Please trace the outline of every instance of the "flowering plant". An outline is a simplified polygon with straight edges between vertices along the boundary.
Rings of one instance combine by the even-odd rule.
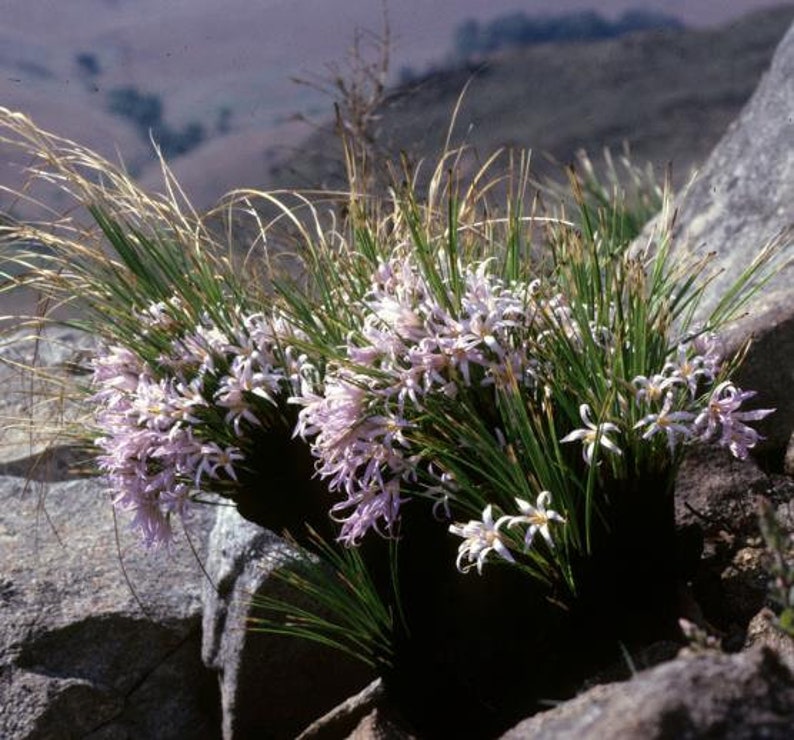
[[[279,555],[283,565],[277,577],[312,595],[322,614],[313,616],[295,605],[270,603],[266,628],[324,642],[371,663],[388,664],[390,653],[388,635],[391,618],[358,551],[336,547],[323,489],[312,483],[311,460],[305,445],[291,437],[298,411],[287,400],[301,388],[300,335],[266,292],[261,270],[222,245],[210,224],[221,218],[220,210],[198,217],[163,163],[166,196],[152,196],[138,187],[126,174],[86,148],[43,131],[23,115],[0,109],[1,142],[20,149],[36,164],[26,200],[32,205],[36,182],[62,187],[77,206],[69,217],[50,221],[6,222],[2,225],[2,291],[32,290],[54,313],[21,318],[35,332],[48,321],[68,324],[95,337],[99,348],[85,371],[90,379],[82,388],[50,385],[53,396],[76,395],[88,412],[56,433],[59,441],[68,436],[95,458],[97,472],[105,477],[115,507],[125,513],[146,547],[170,547],[181,529],[188,538],[191,516],[197,505],[233,503],[242,514],[285,534],[295,545]]]
[[[610,228],[610,210],[595,211],[581,194],[579,228],[559,217],[547,219],[512,217],[506,234],[484,233],[465,221],[474,204],[458,202],[452,192],[442,217],[432,203],[421,209],[410,192],[396,200],[386,239],[369,238],[370,252],[346,262],[343,247],[323,252],[311,272],[330,282],[319,311],[346,329],[329,338],[316,330],[316,318],[289,283],[281,285],[287,313],[304,334],[314,354],[329,358],[321,373],[308,373],[302,391],[290,400],[301,407],[295,431],[310,442],[318,474],[339,497],[330,513],[340,524],[339,540],[355,547],[370,531],[390,537],[399,533],[402,507],[427,502],[428,514],[446,521],[449,533],[461,538],[456,565],[463,572],[500,560],[548,583],[564,583],[573,595],[577,588],[570,558],[590,551],[594,519],[610,529],[607,499],[628,482],[653,478],[661,496],[669,498],[684,447],[696,441],[717,443],[743,459],[760,437],[746,422],[765,418],[770,409],[742,410],[754,392],[739,390],[729,378],[736,361],[727,361],[718,331],[747,299],[747,283],[768,255],[738,279],[735,288],[699,327],[692,324],[693,310],[703,289],[705,264],[672,266],[664,233],[641,251],[629,251],[630,236]],[[546,221],[550,260],[531,259],[520,231],[538,220]]]
[[[126,346],[109,346],[93,360],[92,398],[99,435],[95,443],[102,451],[96,462],[116,495],[114,505],[133,512],[133,526],[140,530],[145,545],[167,544],[172,536],[172,515],[183,516],[195,491],[231,492],[238,481],[238,472],[252,452],[257,427],[281,427],[288,434],[288,422],[283,418],[278,399],[285,396],[290,382],[288,352],[276,359],[277,332],[262,315],[241,316],[239,328],[226,334],[206,315],[192,328],[184,315],[177,317],[180,301],[176,298],[150,306],[138,316],[144,334],[162,333],[159,352],[153,362]]]
[[[333,619],[271,599],[263,604],[262,628],[308,637],[356,654],[391,677],[398,693],[435,697],[437,720],[462,696],[473,697],[472,712],[484,711],[513,684],[524,709],[523,658],[535,653],[555,618],[544,604],[589,614],[623,587],[636,599],[642,579],[659,593],[681,575],[674,568],[675,528],[672,506],[676,470],[688,443],[715,442],[743,459],[761,438],[748,423],[765,418],[771,410],[743,407],[755,395],[730,380],[742,353],[726,354],[719,334],[769,274],[770,251],[764,251],[708,316],[695,323],[696,308],[708,280],[707,263],[671,260],[669,200],[652,189],[662,210],[652,237],[638,249],[627,195],[605,200],[594,182],[571,181],[576,217],[564,208],[525,214],[526,167],[489,181],[487,165],[464,191],[447,175],[462,152],[447,153],[423,189],[417,183],[394,189],[386,200],[348,193],[342,223],[301,194],[236,193],[219,212],[253,217],[257,234],[245,265],[278,239],[275,225],[289,224],[287,251],[300,266],[297,277],[275,267],[267,250],[249,281],[237,255],[224,252],[207,220],[180,207],[176,188],[166,169],[171,196],[153,200],[92,153],[39,131],[27,119],[4,111],[3,125],[21,137],[23,148],[55,169],[49,179],[66,184],[92,215],[98,232],[59,222],[44,226],[18,225],[7,230],[15,244],[36,242],[52,249],[50,261],[13,280],[84,305],[87,317],[74,321],[104,339],[87,393],[94,414],[88,435],[118,507],[128,510],[146,545],[170,542],[175,520],[187,518],[194,503],[218,496],[236,502],[241,512],[286,535],[305,551],[283,567],[289,584],[312,595]],[[538,638],[499,642],[483,616],[477,638],[466,626],[483,603],[509,605],[519,630],[529,612]],[[443,646],[466,634],[468,652],[460,659]],[[475,679],[482,670],[499,677],[486,687]],[[508,207],[497,209],[488,200],[499,191]],[[14,264],[33,261],[17,250]],[[422,720],[433,709],[423,697]],[[275,485],[275,470],[288,471]]]

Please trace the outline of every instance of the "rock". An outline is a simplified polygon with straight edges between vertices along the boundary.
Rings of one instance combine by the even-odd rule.
[[[384,698],[384,691],[382,679],[378,678],[357,694],[346,700],[311,724],[298,736],[297,740],[336,740],[343,737],[349,732],[359,726],[362,720],[373,712]]]
[[[619,738],[623,740],[682,740],[711,737],[727,740],[749,740],[762,737],[771,740],[783,740],[794,736],[794,677],[775,652],[767,648],[757,648],[747,652],[730,655],[713,652],[685,656],[638,674],[631,681],[597,686],[566,703],[524,721],[502,736],[504,740],[544,739]]]
[[[385,712],[379,708],[375,708],[362,719],[352,733],[348,736],[347,740],[416,740],[417,736],[408,731],[398,722],[394,720]]]
[[[0,399],[0,475],[16,475],[49,481],[68,479],[85,459],[63,435],[67,425],[79,420],[85,412],[85,406],[79,403],[78,385],[85,382],[88,369],[85,361],[96,347],[96,339],[86,333],[66,327],[49,326],[45,328],[19,331],[0,337],[0,385],[3,389]]]
[[[769,574],[766,568],[766,550],[762,547],[743,547],[736,552],[730,564],[725,568],[720,577],[724,593],[724,611],[738,624],[749,625],[750,621],[767,600],[769,581]]]
[[[702,528],[707,537],[716,537],[721,533],[732,537],[758,534],[758,514],[756,498],[760,494],[768,494],[771,486],[770,479],[751,457],[743,461],[735,459],[727,449],[708,445],[698,445],[690,448],[679,470],[676,482],[676,520],[679,526],[697,524]]]
[[[85,412],[78,386],[87,380],[88,360],[96,347],[94,338],[70,328],[48,327],[40,333],[22,330],[3,338],[0,348],[0,416],[6,420],[0,432],[0,561],[15,564],[0,574],[0,737],[90,738],[94,740],[148,737],[199,738],[260,736],[290,737],[372,678],[369,673],[338,654],[312,644],[248,632],[249,595],[274,588],[266,583],[274,558],[285,549],[282,540],[239,517],[233,508],[222,509],[206,567],[218,589],[217,593],[184,540],[169,553],[145,553],[119,517],[124,565],[137,596],[128,588],[116,549],[112,506],[97,479],[71,480],[90,471],[90,454],[70,444],[58,444],[65,422],[78,421]],[[218,510],[209,506],[196,513],[196,548],[202,560],[207,554],[206,539]],[[203,640],[201,630],[204,601],[207,605]],[[63,402],[44,401],[54,395]]]
[[[280,586],[270,576],[274,568],[287,552],[285,543],[274,534],[242,518],[233,507],[222,507],[219,512],[209,539],[209,555],[206,565],[209,580],[204,585],[203,656],[205,664],[219,672],[223,718],[223,740],[255,737],[292,738],[313,721],[368,684],[374,678],[367,668],[340,653],[308,641],[251,631],[249,619],[256,616],[256,607],[251,604],[252,596],[264,595],[278,597]]]
[[[753,260],[767,243],[779,238],[783,247],[781,257],[790,260],[755,297],[729,335],[731,347],[750,334],[755,336],[754,345],[737,380],[742,387],[759,391],[759,407],[777,407],[777,413],[758,426],[768,437],[768,446],[783,451],[794,428],[794,397],[790,392],[794,378],[794,303],[791,299],[791,283],[794,276],[794,264],[790,261],[794,246],[794,115],[794,30],[792,26],[777,48],[770,67],[752,97],[708,158],[692,186],[677,203],[678,214],[673,237],[673,256],[700,257],[712,252],[715,258],[709,268],[718,273],[705,292],[695,320],[703,320],[724,295],[727,287]]]
[[[739,650],[745,642],[748,622],[766,602],[769,577],[765,569],[764,549],[759,524],[759,502],[763,496],[776,503],[789,500],[792,492],[789,478],[764,472],[752,457],[744,461],[735,460],[726,449],[697,444],[690,450],[681,467],[676,483],[676,520],[681,532],[699,532],[703,554],[688,580],[695,601],[701,612],[701,618],[692,620],[717,632],[726,650]]]
[[[790,438],[785,452],[783,470],[786,475],[794,477],[794,433]]]
[[[120,514],[116,528],[109,498],[97,478],[49,484],[4,476],[0,480],[0,632],[0,738],[65,738],[195,738],[211,740],[220,736],[219,701],[215,679],[200,661],[201,566],[183,540],[170,551],[145,553]],[[193,523],[198,530],[208,529],[212,508],[198,510]],[[205,547],[197,545],[198,557],[205,556]]]
[[[773,621],[774,615],[767,607],[757,613],[750,621],[748,626],[745,646],[747,649],[758,646],[764,646],[773,650],[786,662],[790,670],[794,671],[794,638],[786,634],[776,627]]]
[[[776,616],[770,605],[779,611],[784,607],[779,601],[780,593],[775,583],[776,573],[774,566],[776,555],[786,557],[785,551],[776,553],[773,537],[770,544],[764,543],[761,562],[764,569],[759,575],[759,580],[763,579],[765,590],[765,606],[756,613],[749,622],[746,631],[745,648],[764,645],[772,648],[778,652],[783,659],[787,661],[791,669],[794,670],[794,639],[776,626]],[[772,508],[765,513],[772,514],[776,523],[778,544],[785,546],[788,542],[790,553],[794,535],[794,497],[789,495],[788,499],[776,506],[774,501],[768,501]]]

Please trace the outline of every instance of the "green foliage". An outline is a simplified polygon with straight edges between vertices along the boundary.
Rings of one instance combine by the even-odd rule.
[[[123,347],[145,362],[153,377],[173,383],[172,370],[161,362],[173,343],[205,320],[234,338],[243,318],[273,308],[272,296],[268,297],[253,271],[239,270],[230,248],[220,243],[201,217],[179,200],[179,189],[163,162],[167,197],[154,197],[138,188],[126,174],[90,151],[40,131],[26,117],[0,110],[0,125],[8,142],[47,162],[50,174],[62,180],[76,203],[85,208],[93,223],[83,226],[73,218],[24,225],[4,218],[0,223],[3,250],[0,290],[8,292],[23,286],[40,292],[56,305],[68,304],[74,316],[65,323],[92,334],[107,347]],[[395,608],[396,572],[388,566],[390,585],[382,596],[359,552],[322,539],[317,533],[306,538],[302,518],[292,524],[295,536],[308,551],[295,548],[276,576],[297,599],[263,599],[255,628],[314,640],[331,645],[369,664],[388,665],[391,658],[389,637],[399,608]],[[253,457],[242,479],[259,483],[273,474],[268,448]],[[100,432],[90,417],[60,433],[89,447]],[[141,314],[155,305],[167,305],[167,321],[165,326],[142,328]],[[223,408],[213,441],[239,443],[223,420]],[[271,424],[272,404],[262,403],[259,415],[265,432]],[[274,430],[288,441],[290,430],[279,415]],[[228,495],[231,481],[217,480],[217,494]],[[84,399],[92,390],[81,386],[67,391]],[[390,547],[381,554],[387,565],[394,554]],[[297,492],[289,488],[278,493],[291,499]],[[29,317],[37,326],[49,317]],[[202,414],[205,424],[211,423],[209,408]]]
[[[249,620],[253,630],[307,639],[341,651],[377,669],[383,670],[392,664],[395,621],[400,616],[384,602],[359,550],[352,548],[341,548],[323,541],[316,533],[312,533],[314,556],[295,546],[274,571],[272,577],[286,586],[286,595],[253,597],[257,615]],[[399,603],[396,571],[392,571],[392,592],[388,603]]]
[[[454,518],[478,517],[488,503],[510,513],[515,497],[534,502],[540,491],[552,491],[554,508],[567,518],[565,546],[539,557],[534,551],[520,564],[541,581],[561,578],[576,592],[568,561],[572,553],[590,551],[593,522],[610,520],[606,500],[611,490],[646,482],[647,495],[669,498],[683,448],[674,449],[664,434],[647,441],[640,426],[651,408],[635,402],[635,379],[658,375],[692,337],[718,330],[762,283],[750,286],[768,255],[738,280],[723,302],[703,326],[693,326],[691,316],[708,281],[707,262],[669,259],[669,202],[655,183],[630,167],[632,191],[621,190],[614,168],[611,182],[603,183],[585,166],[585,181],[574,178],[559,211],[547,216],[522,215],[519,198],[504,211],[484,201],[493,184],[482,171],[474,179],[478,186],[460,194],[453,178],[446,179],[446,165],[456,157],[451,153],[439,166],[424,203],[410,185],[396,190],[390,211],[364,200],[353,201],[347,235],[334,228],[305,230],[301,250],[310,284],[299,287],[289,280],[275,283],[288,316],[308,337],[304,350],[319,361],[327,383],[346,373],[356,374],[362,387],[376,386],[383,370],[359,365],[345,354],[345,346],[366,347],[373,272],[385,263],[414,264],[438,312],[464,320],[461,310],[465,266],[487,262],[502,285],[539,286],[527,305],[551,306],[563,296],[568,318],[560,323],[547,308],[538,309],[542,331],[528,350],[541,369],[535,391],[526,391],[513,376],[495,382],[496,402],[488,401],[493,391],[476,391],[480,376],[465,389],[460,381],[455,395],[425,395],[405,435],[418,458],[430,461],[457,482],[457,488],[446,492]],[[598,423],[619,426],[622,454],[596,453],[599,463],[586,468],[560,439],[581,425],[580,408],[585,403]],[[629,249],[646,219],[662,205],[665,209],[645,250]],[[520,171],[507,173],[516,180],[506,191],[522,192]],[[546,228],[541,243],[531,244],[540,224]],[[476,217],[482,210],[491,215],[485,222]],[[373,414],[385,413],[373,400]],[[726,376],[712,378],[715,386]]]

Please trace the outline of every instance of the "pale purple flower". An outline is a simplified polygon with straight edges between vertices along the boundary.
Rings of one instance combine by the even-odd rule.
[[[191,486],[185,483],[177,483],[167,490],[161,493],[160,498],[161,507],[168,511],[177,515],[185,520],[189,514],[189,505],[193,490]]]
[[[172,413],[174,418],[177,422],[181,422],[192,425],[200,423],[196,415],[199,409],[209,407],[209,402],[205,399],[200,378],[196,378],[188,384],[182,383],[174,383],[175,394],[172,402],[174,407]]]
[[[380,487],[360,488],[349,498],[332,506],[330,512],[331,518],[342,524],[338,540],[349,546],[357,546],[361,540],[370,530],[374,530],[383,536],[391,536],[398,521],[400,506],[404,501],[399,494],[399,479],[392,479]]]
[[[161,461],[162,465],[172,469],[179,476],[190,479],[194,478],[194,472],[202,457],[202,440],[195,435],[192,427],[178,424],[172,427],[165,433],[158,435],[147,455],[151,459]]]
[[[367,390],[368,378],[344,372],[335,373],[331,371],[326,375],[324,391],[322,395],[314,393],[290,398],[290,402],[303,406],[298,416],[298,421],[295,428],[295,435],[305,439],[310,436],[319,435],[313,445],[319,450],[342,447],[351,435],[353,428],[366,417]]]
[[[424,386],[422,381],[423,373],[421,368],[413,368],[394,370],[395,382],[393,386],[386,390],[386,395],[391,395],[396,392],[399,413],[404,413],[406,401],[410,401],[414,408],[421,411],[422,405],[420,399],[425,392]]]
[[[762,438],[760,434],[750,427],[741,423],[736,422],[724,429],[719,441],[720,446],[728,447],[733,456],[741,460],[746,459],[750,451]]]
[[[437,285],[430,290],[411,254],[398,254],[375,270],[369,291],[360,305],[360,323],[347,336],[346,362],[327,368],[323,379],[300,384],[300,390],[290,401],[302,406],[294,433],[310,441],[316,471],[333,493],[342,493],[344,498],[333,506],[332,515],[342,523],[342,541],[355,545],[368,530],[390,533],[398,519],[403,485],[420,481],[426,492],[443,506],[450,486],[435,486],[429,460],[421,459],[412,442],[410,431],[435,395],[452,399],[466,387],[476,389],[486,385],[534,387],[539,383],[539,362],[530,355],[536,341],[537,284],[508,286],[491,274],[489,262],[457,267],[464,288],[439,297]],[[601,435],[618,430],[613,423],[587,429],[585,456],[591,462],[596,438],[608,448],[621,454],[609,437]],[[534,506],[536,527],[540,527],[544,510]],[[557,307],[564,315],[571,312],[558,295]],[[449,286],[450,277],[443,267],[439,277]],[[475,548],[474,564],[481,553]]]
[[[140,533],[144,546],[151,548],[169,545],[173,538],[173,533],[168,512],[163,510],[156,496],[140,496],[135,498],[135,503],[126,505],[116,499],[113,504],[123,510],[130,511],[133,515],[131,527]]]
[[[557,512],[547,508],[552,499],[549,491],[541,491],[534,506],[525,500],[517,497],[514,499],[522,515],[509,517],[506,525],[510,528],[519,525],[527,525],[524,541],[525,549],[529,549],[536,534],[540,534],[547,543],[549,547],[553,548],[554,544],[549,527],[552,522],[565,523],[565,518]]]
[[[432,508],[432,513],[435,519],[439,521],[449,521],[452,517],[450,505],[452,495],[460,489],[452,473],[439,471],[433,463],[429,461],[426,471],[427,475],[438,482],[434,485],[428,485],[425,491],[425,493],[435,499]]]
[[[414,307],[404,304],[393,298],[383,297],[378,301],[374,301],[370,304],[370,308],[379,321],[384,325],[392,328],[399,337],[405,340],[419,340],[427,334],[422,317]]]
[[[465,333],[480,345],[486,348],[498,358],[502,358],[507,350],[504,344],[506,331],[512,326],[514,322],[500,318],[498,314],[484,315],[476,314],[465,323]]]
[[[179,321],[172,315],[177,312],[184,312],[184,308],[181,299],[177,296],[173,296],[167,301],[156,302],[150,305],[137,315],[144,327],[144,333],[148,329],[155,328],[167,331],[172,331],[179,327]]]
[[[341,539],[349,544],[356,544],[366,531],[372,528],[382,533],[391,531],[396,521],[402,500],[399,495],[401,481],[414,479],[416,462],[412,455],[404,432],[412,425],[398,413],[394,413],[377,396],[377,390],[369,387],[373,381],[369,376],[353,374],[346,369],[326,374],[323,396],[315,394],[293,398],[293,402],[303,405],[296,428],[296,434],[314,437],[311,444],[312,453],[317,458],[316,469],[318,475],[327,480],[328,490],[345,492],[346,499],[332,507],[332,514],[343,523]],[[380,405],[384,413],[379,413],[374,404]]]
[[[440,349],[448,359],[449,365],[459,372],[465,386],[470,386],[472,382],[471,374],[472,366],[486,366],[488,363],[476,337],[457,334],[439,338],[438,343]]]
[[[518,384],[528,387],[533,387],[536,381],[536,375],[534,369],[527,359],[524,353],[509,351],[499,362],[493,362],[488,365],[486,374],[481,383],[482,387],[492,385],[498,390],[510,389]]]
[[[428,393],[436,386],[442,387],[449,382],[449,378],[444,375],[450,366],[449,359],[439,348],[438,339],[431,337],[426,337],[415,345],[408,347],[406,357],[412,368],[421,374],[423,391]]]
[[[724,381],[713,389],[706,406],[697,417],[694,424],[695,430],[704,439],[711,439],[725,427],[730,426],[737,421],[758,420],[763,418],[774,410],[760,410],[748,412],[739,411],[743,402],[756,395],[756,391],[742,391],[730,381]]]
[[[643,427],[647,427],[641,438],[648,440],[658,433],[664,432],[667,438],[668,445],[671,453],[675,453],[675,448],[678,442],[691,436],[692,432],[690,423],[694,418],[694,414],[687,411],[673,411],[672,406],[674,399],[673,393],[668,391],[662,409],[657,413],[648,414],[633,426],[635,430]]]
[[[568,342],[577,347],[581,346],[582,340],[582,330],[578,322],[574,317],[573,311],[565,298],[562,294],[557,294],[549,299],[541,302],[542,315],[546,325],[552,327],[540,333],[538,337],[541,341],[549,336],[554,337],[564,336]]]
[[[164,358],[166,366],[173,366],[177,369],[181,368],[195,368],[196,374],[214,373],[219,358],[225,356],[230,347],[230,340],[227,335],[212,325],[198,324],[191,333],[173,342],[169,358]]]
[[[142,378],[139,382],[134,395],[131,399],[131,411],[137,415],[137,422],[141,425],[158,430],[166,430],[174,424],[181,411],[173,402],[175,395],[172,381],[165,380],[157,381]]]
[[[125,437],[120,430],[119,436],[98,439],[96,444],[107,450],[107,454],[98,456],[98,463],[114,496],[113,505],[121,510],[132,512],[133,516],[131,524],[140,534],[145,545],[151,547],[168,544],[172,539],[171,514],[184,515],[184,496],[173,467],[167,466],[161,470],[153,470],[145,460],[155,454],[162,440],[162,435],[155,431],[143,429],[132,429]]]
[[[702,357],[703,362],[703,366],[706,371],[706,376],[708,380],[713,381],[720,369],[725,350],[724,343],[722,339],[716,334],[712,332],[698,334],[692,341],[692,345],[696,353]]]
[[[465,524],[453,524],[449,526],[449,531],[465,540],[459,546],[456,566],[460,572],[465,573],[476,566],[478,573],[482,574],[482,569],[489,554],[494,553],[508,562],[515,562],[499,531],[500,527],[508,521],[510,517],[502,517],[495,523],[493,519],[493,510],[490,504],[484,508],[481,520],[471,520]]]
[[[583,458],[588,465],[592,466],[596,445],[602,446],[614,454],[622,455],[622,451],[607,435],[611,433],[619,433],[619,429],[614,423],[606,422],[595,424],[591,417],[591,410],[588,404],[580,404],[580,418],[586,427],[572,431],[560,440],[561,444],[576,441],[581,441],[583,445]]]
[[[141,377],[147,374],[144,364],[140,357],[128,348],[112,346],[93,360],[92,365],[93,369],[92,384],[98,390],[94,401],[104,401],[106,397],[111,396],[115,398],[117,393],[131,393],[135,391]]]
[[[474,265],[468,266],[465,272],[465,290],[461,298],[462,312],[460,324],[462,334],[471,336],[480,345],[501,358],[508,349],[507,344],[511,331],[519,326],[526,314],[525,301],[516,291],[505,287],[501,281],[489,273],[490,260]]]
[[[252,393],[252,388],[250,383],[241,382],[239,378],[232,376],[225,376],[222,381],[215,395],[215,402],[220,407],[226,409],[224,421],[232,426],[237,437],[244,437],[245,431],[243,421],[254,427],[262,425],[255,413],[249,401],[246,397],[246,393]],[[275,405],[272,397],[267,396],[268,400]]]
[[[244,460],[245,456],[239,448],[232,446],[222,447],[214,442],[206,442],[201,446],[199,463],[196,468],[195,477],[197,487],[205,474],[212,479],[219,479],[219,471],[223,471],[227,477],[236,480],[235,463]]]
[[[242,317],[230,335],[216,327],[206,315],[193,326],[183,326],[177,299],[148,307],[140,316],[145,328],[157,328],[174,333],[171,345],[163,350],[156,367],[150,366],[128,348],[110,348],[95,361],[93,382],[98,436],[95,443],[102,451],[97,462],[115,493],[114,504],[133,513],[133,523],[149,546],[169,539],[172,516],[186,517],[193,492],[213,488],[215,480],[237,480],[237,466],[245,459],[242,448],[220,444],[207,422],[221,417],[245,443],[246,430],[263,422],[258,413],[262,403],[274,405],[292,381],[297,384],[303,369],[288,344],[296,335],[287,321],[271,320],[260,313]],[[278,344],[291,365],[283,366],[276,360],[275,349]]]
[[[349,358],[354,364],[369,367],[375,367],[382,358],[386,355],[392,354],[393,347],[384,348],[381,343],[381,338],[385,337],[387,333],[377,329],[377,336],[373,337],[369,332],[365,336],[369,339],[375,338],[377,343],[361,347],[354,345],[348,345],[347,352]]]
[[[734,456],[740,459],[745,459],[751,449],[762,437],[755,431],[743,422],[760,420],[773,413],[774,409],[759,409],[748,411],[739,410],[744,401],[755,396],[756,391],[743,391],[729,381],[724,381],[713,390],[706,406],[696,417],[693,425],[695,433],[705,441],[710,441],[719,436],[718,443],[729,448]]]

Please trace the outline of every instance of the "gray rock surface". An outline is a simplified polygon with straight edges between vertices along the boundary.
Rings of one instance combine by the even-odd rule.
[[[366,714],[346,740],[417,740],[417,736],[402,726],[399,721],[395,722],[390,716],[379,707]]]
[[[87,380],[87,361],[95,347],[95,339],[72,329],[49,327],[42,335],[24,329],[3,337],[0,346],[0,540],[0,735],[4,738],[204,738],[291,737],[346,696],[365,685],[371,674],[334,653],[314,645],[248,632],[249,595],[273,587],[266,584],[275,557],[285,549],[282,540],[240,518],[233,508],[199,507],[192,521],[190,543],[182,536],[170,552],[145,552],[120,514],[115,522],[110,499],[97,478],[79,478],[91,470],[87,454],[57,436],[66,423],[78,421],[86,410],[77,389]]]
[[[205,663],[219,673],[223,714],[223,736],[225,740],[240,740],[253,737],[292,738],[312,722],[344,699],[367,685],[374,678],[368,669],[339,653],[307,641],[250,631],[249,619],[258,616],[250,598],[257,595],[280,596],[279,584],[268,578],[274,567],[288,551],[283,541],[272,533],[244,520],[232,506],[220,509],[209,540],[209,554],[206,565],[209,580],[204,585],[203,656]]]
[[[79,386],[87,381],[87,359],[96,345],[96,340],[86,333],[63,327],[50,326],[45,329],[22,329],[0,337],[0,461],[0,474],[17,475],[52,481],[69,477],[68,467],[79,460],[63,435],[66,425],[79,421],[86,408],[79,403]]]
[[[749,740],[757,738],[784,740],[794,736],[794,677],[773,651],[763,648],[737,654],[707,653],[682,657],[638,674],[629,682],[596,686],[573,700],[522,722],[503,736],[503,740],[583,740],[609,738],[624,740],[693,740],[706,737],[727,740]]]
[[[97,479],[81,478],[76,472],[86,461],[85,453],[57,436],[64,422],[74,422],[86,411],[73,394],[85,379],[85,361],[96,343],[92,337],[71,329],[50,327],[42,334],[24,329],[3,337],[0,347],[0,576],[0,738],[34,738],[213,738],[219,735],[217,686],[200,661],[201,567],[184,541],[171,552],[145,553],[121,516],[115,522],[109,495]],[[207,529],[214,511],[204,510],[196,514],[196,530]]]
[[[680,525],[698,524],[707,535],[715,536],[720,530],[736,535],[758,532],[758,517],[757,496],[768,493],[772,485],[768,476],[751,457],[743,461],[735,459],[728,450],[711,445],[698,445],[691,448],[684,459],[676,479],[676,521]]]
[[[184,541],[169,551],[145,553],[120,516],[116,524],[109,498],[98,479],[83,479],[50,484],[5,476],[0,479],[0,684],[0,738],[89,738],[214,738],[219,736],[218,699],[214,677],[203,667],[200,659],[201,567]],[[198,531],[207,528],[211,510],[199,510],[193,522]],[[199,558],[205,548],[197,547]]]
[[[752,97],[708,158],[691,188],[678,202],[678,214],[674,236],[674,253],[683,256],[702,256],[714,252],[713,269],[719,272],[706,292],[697,316],[703,318],[715,306],[730,284],[753,260],[767,243],[779,239],[782,245],[781,263],[789,262],[758,294],[731,334],[734,342],[753,333],[755,342],[739,379],[742,385],[760,391],[759,402],[764,407],[775,407],[779,410],[762,425],[772,447],[784,448],[794,427],[794,397],[790,392],[794,378],[794,295],[791,288],[794,273],[794,189],[794,30],[792,26],[781,42],[770,66]]]
[[[348,732],[353,731],[373,712],[378,710],[385,697],[382,679],[378,678],[356,695],[352,696],[305,728],[296,740],[333,740],[344,737]]]
[[[764,608],[753,617],[748,625],[746,643],[746,648],[764,646],[773,650],[777,653],[781,660],[785,662],[791,671],[794,671],[794,640],[774,625],[774,615],[768,608]]]

